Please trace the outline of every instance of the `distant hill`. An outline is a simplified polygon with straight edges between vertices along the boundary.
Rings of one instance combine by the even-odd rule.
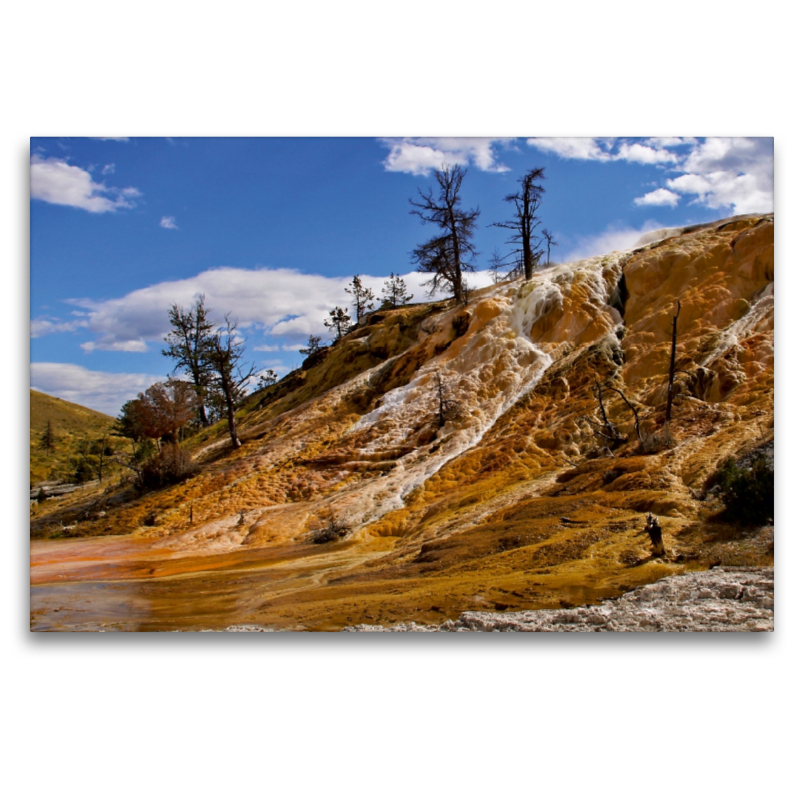
[[[85,439],[94,440],[101,438],[103,434],[109,432],[114,422],[114,418],[94,410],[30,389],[30,480],[32,484],[65,476],[69,468],[70,455],[74,455],[80,442]],[[49,455],[38,445],[49,421],[55,440],[55,446]]]

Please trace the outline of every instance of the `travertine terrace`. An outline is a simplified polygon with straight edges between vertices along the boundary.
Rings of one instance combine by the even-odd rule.
[[[203,629],[252,624],[281,629],[338,629],[351,624],[439,623],[468,611],[551,609],[598,602],[672,574],[724,565],[759,567],[772,565],[772,529],[749,530],[722,520],[708,482],[721,459],[769,447],[773,436],[773,217],[761,214],[673,232],[643,247],[542,270],[529,282],[509,282],[474,293],[466,309],[442,303],[374,313],[343,340],[308,360],[302,370],[251,399],[241,418],[242,449],[232,453],[223,430],[208,431],[191,443],[202,472],[185,484],[138,498],[120,488],[46,506],[31,519],[34,538],[46,536],[61,520],[76,520],[82,539],[33,542],[32,628]],[[679,302],[676,399],[671,427],[672,445],[656,453],[642,453],[634,431],[633,415],[619,393],[605,392],[607,416],[629,440],[610,453],[590,424],[599,414],[594,381],[616,388],[638,409],[643,433],[663,431],[672,323]],[[331,513],[353,531],[341,542],[315,546],[309,539]],[[647,511],[660,517],[668,556],[653,560],[643,530]],[[436,418],[436,373],[459,410],[441,429]]]

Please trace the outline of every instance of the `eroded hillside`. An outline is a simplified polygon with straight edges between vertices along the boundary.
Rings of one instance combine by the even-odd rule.
[[[44,542],[34,554],[33,584],[41,585],[43,619],[53,596],[56,571],[65,581],[85,581],[95,602],[104,603],[97,582],[113,579],[148,613],[109,623],[123,627],[176,628],[255,624],[287,628],[335,629],[357,623],[437,622],[465,611],[550,608],[600,600],[673,573],[718,564],[755,566],[772,564],[771,534],[722,521],[708,482],[722,459],[769,446],[773,433],[773,217],[750,216],[686,231],[641,248],[542,270],[529,282],[508,282],[475,293],[465,309],[443,303],[376,313],[342,341],[311,358],[300,371],[253,398],[241,417],[242,448],[232,453],[222,430],[208,432],[195,445],[202,472],[182,485],[138,498],[122,488],[43,508],[32,520],[33,536],[43,535],[72,514],[82,535],[127,534],[127,538]],[[643,453],[629,404],[637,410],[643,437],[663,435],[672,325],[678,302],[677,393],[671,426],[672,445]],[[668,557],[653,560],[642,530],[646,511],[660,516]],[[608,419],[628,440],[610,451],[596,430],[602,423],[596,393],[600,384]],[[311,543],[332,516],[352,532],[339,542]],[[441,426],[442,396],[448,413]]]

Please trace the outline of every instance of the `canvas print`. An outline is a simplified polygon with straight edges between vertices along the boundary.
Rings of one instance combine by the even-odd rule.
[[[187,631],[518,632],[773,631],[774,338],[773,139],[656,136],[592,138],[32,138],[30,155],[31,321],[30,456],[30,626],[32,631]]]

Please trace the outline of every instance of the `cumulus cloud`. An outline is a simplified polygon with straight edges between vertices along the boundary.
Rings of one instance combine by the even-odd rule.
[[[676,205],[680,194],[689,197],[691,203],[714,209],[724,209],[736,214],[773,211],[774,174],[773,140],[769,138],[718,137],[702,139],[691,137],[655,137],[640,141],[620,139],[580,138],[536,138],[527,140],[529,145],[562,158],[608,162],[620,161],[661,166],[678,175],[667,179],[663,188],[633,200],[638,205]]]
[[[306,341],[310,335],[330,336],[323,322],[335,305],[350,309],[351,296],[345,292],[353,277],[328,277],[284,269],[248,269],[222,267],[208,270],[189,278],[161,283],[134,291],[122,297],[107,300],[75,299],[70,300],[85,316],[65,323],[55,318],[44,318],[37,331],[39,335],[67,330],[75,330],[78,326],[95,336],[81,345],[84,351],[145,352],[154,343],[160,348],[164,338],[169,332],[168,311],[174,303],[188,308],[202,293],[213,318],[220,320],[229,311],[253,348],[261,352],[275,352],[284,344],[291,346]],[[413,272],[402,275],[415,303],[427,300],[426,276]],[[378,303],[386,276],[361,275],[363,284],[373,290]],[[492,284],[488,271],[467,275],[468,285],[478,288]],[[262,337],[279,337],[286,342],[264,341]]]
[[[527,139],[527,144],[537,149],[568,159],[610,161],[612,157],[608,150],[608,143],[598,139],[585,137],[564,137],[558,138],[539,137]]]
[[[133,199],[141,195],[140,191],[132,187],[121,189],[107,187],[102,183],[94,182],[89,172],[57,158],[43,158],[35,153],[31,158],[31,198],[54,204],[69,206],[86,210],[92,213],[105,213],[134,207]]]
[[[73,332],[82,327],[86,327],[87,321],[79,319],[63,322],[52,316],[41,316],[30,321],[30,334],[31,338],[35,338],[54,333]]]
[[[122,405],[159,380],[164,380],[164,376],[126,373],[110,373],[90,370],[78,365],[40,362],[31,364],[31,388],[102,412],[114,416],[118,414]]]
[[[621,160],[634,163],[647,164],[655,164],[676,163],[678,158],[675,154],[665,149],[656,147],[656,148],[636,143],[630,144],[626,143],[622,143],[615,157],[616,160]]]
[[[175,217],[169,216],[163,216],[159,224],[163,228],[177,231],[178,227],[176,223]]]
[[[669,164],[678,162],[678,157],[657,140],[651,139],[645,143],[624,141],[612,138],[575,137],[553,138],[540,137],[527,139],[527,144],[539,150],[557,155],[561,158],[607,162],[616,161],[645,164]]]
[[[634,203],[639,206],[645,205],[664,206],[675,207],[679,201],[680,196],[676,193],[663,188],[659,188],[644,195],[644,196],[635,198]]]
[[[387,171],[402,172],[418,175],[426,175],[445,164],[456,165],[472,165],[480,170],[490,172],[507,172],[509,168],[498,162],[494,147],[507,143],[509,139],[440,137],[407,137],[381,140],[391,150],[383,163]]]
[[[602,233],[592,236],[579,238],[575,244],[568,250],[563,258],[564,263],[634,247],[644,234],[664,227],[659,223],[649,219],[639,228],[624,226],[610,226]]]
[[[694,197],[693,202],[714,209],[731,208],[734,214],[768,212],[774,209],[774,158],[772,138],[742,138],[720,137],[707,139],[693,148],[681,166],[682,176],[667,181],[667,186],[674,191]]]

